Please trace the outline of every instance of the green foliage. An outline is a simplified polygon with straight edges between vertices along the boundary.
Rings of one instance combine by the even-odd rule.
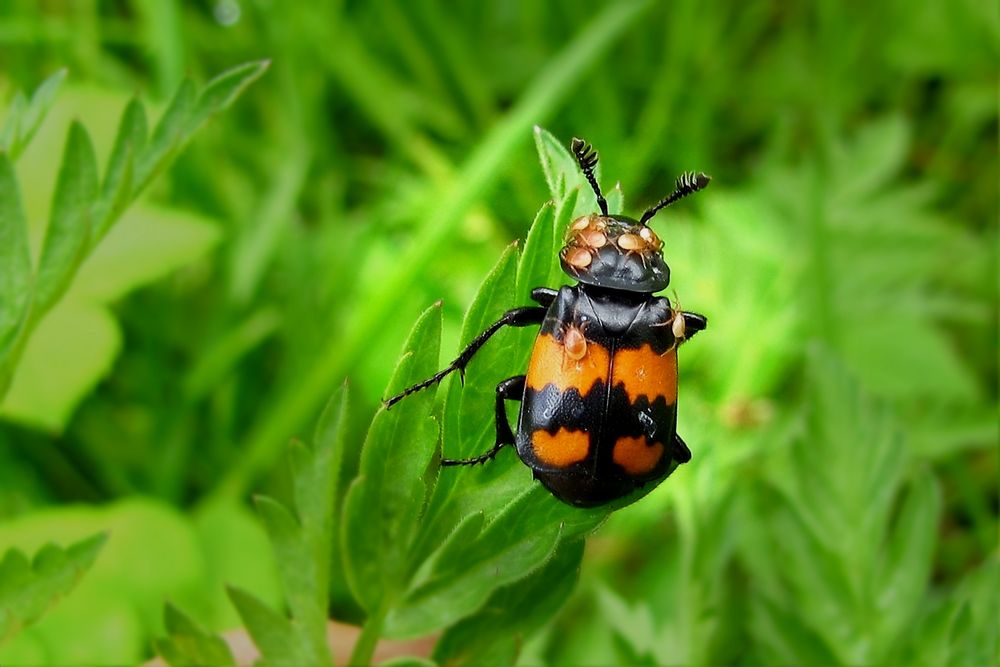
[[[273,658],[319,655],[321,620],[363,626],[362,641],[338,638],[331,655],[422,664],[634,664],[884,663],[981,665],[998,662],[997,498],[996,77],[1000,20],[985,2],[758,5],[724,2],[483,3],[377,0],[361,3],[9,3],[0,10],[0,95],[0,378],[0,549],[29,553],[106,532],[111,535],[90,571],[63,600],[0,647],[2,664],[139,664],[154,645],[174,664],[249,663],[235,626],[251,627]],[[566,147],[576,135],[600,150],[600,181],[613,211],[634,215],[666,193],[681,170],[705,170],[713,185],[654,219],[683,308],[707,314],[710,327],[682,348],[679,428],[695,458],[625,511],[577,512],[553,502],[508,450],[487,467],[437,471],[436,457],[478,454],[491,444],[493,387],[524,368],[533,331],[498,334],[470,365],[464,390],[457,381],[379,413],[410,325],[434,302],[419,363],[437,368],[506,307],[526,304],[531,287],[567,282],[554,259],[570,219],[595,205]],[[341,433],[331,461],[314,466],[322,437],[302,437],[344,376],[353,390],[321,423]],[[247,88],[263,58],[271,72]],[[259,488],[256,516],[246,500]]]
[[[26,111],[15,104],[8,118],[10,150],[0,158],[0,190],[4,195],[4,207],[0,212],[0,239],[10,242],[7,250],[13,271],[0,285],[0,295],[8,305],[0,315],[0,401],[8,392],[17,367],[37,326],[64,294],[87,257],[131,201],[135,199],[209,117],[227,107],[244,88],[263,73],[267,63],[250,63],[230,70],[214,79],[196,97],[192,83],[184,82],[147,142],[145,112],[138,99],[126,106],[103,180],[99,180],[96,156],[87,130],[76,120],[70,126],[52,201],[52,208],[37,266],[32,272],[28,242],[28,224],[20,209],[17,181],[9,160],[21,152],[37,129],[51,102],[61,76],[48,79],[36,92]],[[103,369],[82,371],[85,385]]]
[[[71,590],[93,563],[107,538],[105,534],[99,534],[64,549],[50,543],[40,549],[31,560],[20,550],[13,548],[6,551],[0,563],[0,644],[39,618],[48,608]]]

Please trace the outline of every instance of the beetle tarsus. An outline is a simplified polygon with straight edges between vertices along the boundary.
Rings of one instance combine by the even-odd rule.
[[[503,447],[515,444],[515,437],[510,427],[506,412],[505,400],[521,400],[524,392],[526,376],[521,375],[509,378],[499,383],[496,387],[495,418],[495,442],[492,448],[483,454],[469,459],[442,459],[441,466],[478,465],[492,460]]]

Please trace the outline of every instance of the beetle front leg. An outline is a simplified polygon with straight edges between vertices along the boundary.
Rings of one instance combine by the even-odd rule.
[[[457,358],[444,369],[428,379],[411,386],[383,402],[387,410],[405,397],[411,394],[436,384],[454,371],[459,371],[464,383],[464,369],[471,359],[492,335],[505,326],[511,326],[520,327],[541,324],[546,312],[546,308],[540,307],[522,307],[512,309],[506,312],[501,319],[494,323],[470,342]]]
[[[496,388],[495,418],[496,436],[494,446],[487,452],[474,458],[457,460],[449,459],[442,459],[441,466],[475,465],[486,462],[494,458],[504,445],[515,444],[515,437],[507,418],[505,400],[521,400],[523,397],[526,375],[522,375],[509,378],[499,383]]]

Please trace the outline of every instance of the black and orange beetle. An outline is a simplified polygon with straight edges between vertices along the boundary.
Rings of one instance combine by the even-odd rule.
[[[666,299],[653,294],[668,287],[670,271],[662,256],[662,242],[646,224],[659,210],[708,185],[710,178],[702,173],[686,173],[677,179],[674,192],[647,210],[639,220],[610,214],[594,173],[599,156],[586,142],[575,138],[570,146],[597,199],[601,212],[581,217],[570,225],[560,256],[562,269],[579,283],[558,289],[534,288],[532,298],[539,306],[514,308],[476,337],[447,368],[385,401],[388,408],[409,394],[434,385],[454,371],[462,372],[479,349],[502,327],[541,325],[525,374],[509,378],[497,384],[495,410],[496,437],[494,447],[478,457],[461,460],[442,459],[442,466],[473,465],[492,460],[505,445],[514,445],[520,458],[549,491],[562,501],[577,506],[597,506],[616,500],[646,485],[657,485],[692,455],[676,431],[677,347],[707,326],[705,316],[681,310]],[[511,431],[504,406],[507,400],[521,400],[516,434]]]

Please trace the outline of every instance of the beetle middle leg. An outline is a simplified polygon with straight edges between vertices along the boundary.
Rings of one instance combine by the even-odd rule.
[[[508,310],[500,320],[496,321],[469,343],[456,359],[445,368],[426,380],[408,387],[398,394],[384,401],[384,406],[388,409],[408,395],[429,387],[438,383],[452,372],[459,371],[464,383],[464,369],[471,359],[487,341],[491,337],[505,326],[511,326],[520,327],[541,324],[544,319],[547,308],[541,307],[521,307]]]
[[[479,456],[468,459],[455,460],[451,459],[442,459],[441,466],[475,465],[486,462],[494,458],[499,451],[506,445],[515,445],[515,437],[507,418],[505,400],[522,400],[525,386],[525,374],[509,378],[499,383],[496,388],[495,418],[496,436],[494,445],[490,450]]]

